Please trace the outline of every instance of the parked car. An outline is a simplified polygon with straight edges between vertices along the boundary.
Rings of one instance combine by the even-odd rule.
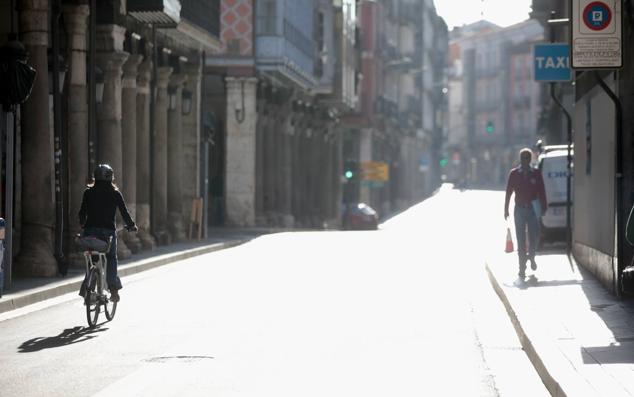
[[[564,241],[566,236],[566,212],[567,190],[567,177],[568,173],[567,164],[567,145],[557,145],[555,146],[544,146],[538,158],[538,166],[542,173],[544,182],[548,207],[544,215],[541,219],[542,242]]]
[[[342,226],[344,230],[378,230],[378,214],[373,208],[364,203],[350,203],[343,205],[342,222]]]

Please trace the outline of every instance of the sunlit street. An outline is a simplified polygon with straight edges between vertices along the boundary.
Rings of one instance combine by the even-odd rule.
[[[493,396],[544,395],[544,389],[520,347],[509,321],[486,278],[483,265],[486,252],[502,249],[505,229],[501,213],[502,193],[481,191],[465,192],[445,188],[436,196],[387,221],[375,232],[328,232],[284,233],[265,236],[239,247],[185,261],[125,279],[116,319],[93,330],[86,329],[82,299],[67,294],[58,305],[0,322],[2,341],[0,357],[5,373],[0,379],[1,395],[48,396],[212,396]]]
[[[607,0],[0,0],[0,393],[0,397],[167,396],[333,397],[504,396],[634,396],[634,122],[634,65],[628,53],[634,29],[633,1]]]

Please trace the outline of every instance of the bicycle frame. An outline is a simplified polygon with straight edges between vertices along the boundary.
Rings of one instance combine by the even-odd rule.
[[[84,255],[86,268],[86,274],[87,276],[92,268],[96,268],[99,274],[99,278],[97,284],[97,298],[100,299],[104,294],[104,288],[107,284],[107,274],[106,276],[107,268],[107,262],[106,253],[89,251],[84,251]],[[98,259],[96,263],[93,260],[93,255],[97,255],[99,259]]]

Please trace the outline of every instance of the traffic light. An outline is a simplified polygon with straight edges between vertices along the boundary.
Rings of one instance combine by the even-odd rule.
[[[346,180],[349,181],[356,179],[358,172],[358,163],[355,161],[351,160],[347,160],[344,164],[344,170],[343,174]]]
[[[486,133],[490,135],[494,133],[495,129],[495,127],[493,121],[489,120],[487,123],[486,128]]]
[[[445,168],[448,164],[448,159],[446,157],[442,157],[439,162],[439,164],[441,168]]]

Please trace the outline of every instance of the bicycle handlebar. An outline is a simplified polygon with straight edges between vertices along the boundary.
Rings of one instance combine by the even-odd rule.
[[[117,234],[125,230],[129,232],[136,232],[139,230],[137,226],[135,225],[131,226],[127,226],[127,225],[122,228],[118,228],[116,231]]]

